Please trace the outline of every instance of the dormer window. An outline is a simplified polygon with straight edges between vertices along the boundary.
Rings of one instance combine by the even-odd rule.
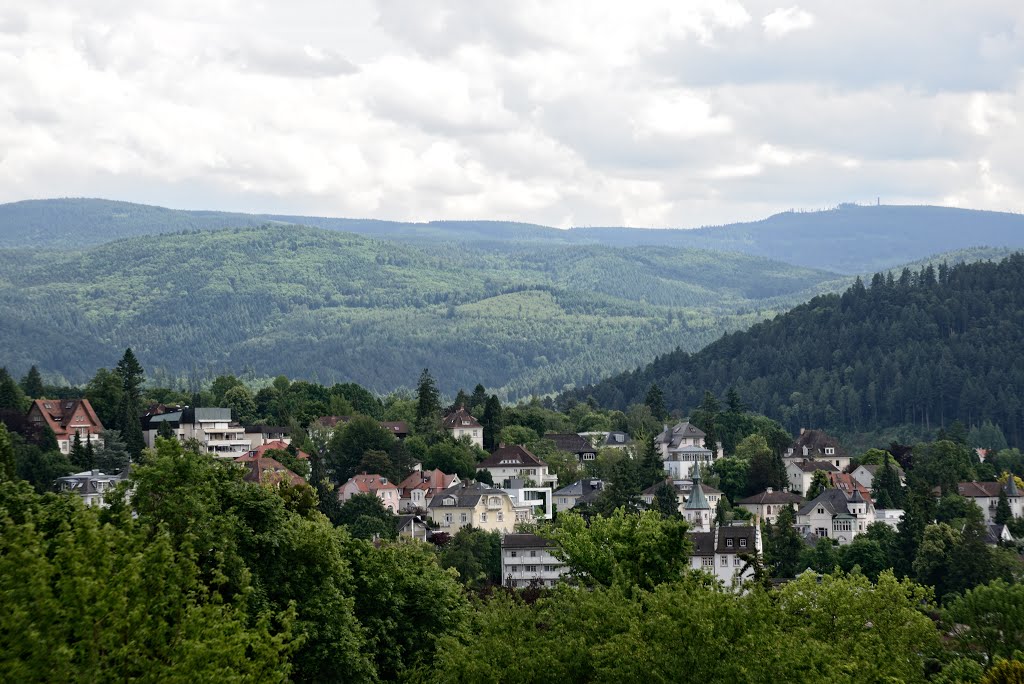
[[[450,497],[444,499],[444,505],[449,506],[454,506],[455,504],[455,499]]]
[[[743,538],[742,537],[739,541],[739,546],[744,549],[747,545],[747,539]]]
[[[44,403],[44,408],[47,409],[52,409],[52,404],[50,403]]]
[[[825,454],[828,455],[832,455],[836,452],[835,451],[834,447],[825,447]]]
[[[734,540],[732,539],[728,539],[727,538],[726,543],[727,548],[732,548],[734,545]]]

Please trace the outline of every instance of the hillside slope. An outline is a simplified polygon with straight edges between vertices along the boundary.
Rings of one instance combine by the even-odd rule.
[[[21,374],[33,363],[72,382],[82,382],[100,366],[109,366],[125,346],[132,346],[145,366],[175,378],[208,376],[223,371],[280,374],[323,381],[353,380],[379,392],[413,383],[421,367],[430,367],[447,392],[481,383],[514,397],[557,390],[574,383],[595,381],[678,346],[694,351],[726,331],[740,328],[810,297],[836,274],[792,267],[753,257],[673,249],[539,246],[517,245],[499,253],[480,249],[422,248],[345,233],[290,225],[157,235],[120,240],[80,252],[61,250],[0,250],[0,363]]]
[[[689,248],[744,253],[804,267],[850,274],[871,272],[918,260],[937,253],[980,246],[1024,248],[1024,215],[929,206],[871,206],[843,205],[830,211],[781,213],[756,222],[693,229],[579,228],[564,230],[530,224],[498,221],[437,221],[422,223],[340,218],[183,211],[96,199],[29,200],[0,206],[0,247],[84,247],[123,237],[171,232],[184,229],[211,229],[252,226],[272,222],[337,230],[428,247],[455,243],[502,251],[521,245],[597,245],[615,248],[646,247]]]
[[[842,294],[823,295],[744,332],[728,334],[694,355],[680,350],[658,357],[653,363],[573,393],[579,399],[592,394],[602,405],[622,408],[642,400],[652,382],[660,385],[671,408],[692,410],[707,389],[721,396],[734,386],[752,409],[783,421],[791,431],[810,426],[852,432],[910,424],[932,430],[958,419],[970,426],[988,418],[1001,425],[1011,443],[1024,444],[1024,291],[1024,255],[1018,253],[998,262],[983,262],[902,272],[891,279],[876,275],[868,288],[859,282]]]

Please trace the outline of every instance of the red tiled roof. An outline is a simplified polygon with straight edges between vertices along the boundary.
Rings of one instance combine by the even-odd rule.
[[[276,450],[287,451],[289,445],[280,440],[272,440],[252,450],[235,460],[237,461],[244,460],[253,460],[258,458],[262,458],[265,452],[271,450]],[[300,450],[296,450],[296,458],[303,460],[309,459],[309,455]]]
[[[242,480],[249,482],[270,485],[275,485],[286,482],[293,485],[301,485],[308,484],[305,479],[295,473],[273,458],[263,457],[246,460],[245,456],[235,459],[235,462],[240,463],[247,471]]]
[[[349,483],[354,483],[361,493],[371,493],[386,489],[399,489],[396,485],[379,474],[371,474],[364,473],[353,476],[342,487],[343,490]]]
[[[404,498],[408,498],[407,493],[415,489],[423,489],[429,493],[436,493],[448,488],[451,486],[457,477],[457,475],[449,475],[438,469],[424,471],[420,470],[414,471],[398,485]]]
[[[105,430],[103,426],[88,400],[83,399],[35,399],[30,409],[28,415],[31,422],[40,422],[32,417],[39,416],[55,434],[58,439],[66,439],[72,435],[76,427],[83,427],[87,430],[87,434],[98,434]],[[77,422],[73,420],[78,416],[84,417],[86,422]]]

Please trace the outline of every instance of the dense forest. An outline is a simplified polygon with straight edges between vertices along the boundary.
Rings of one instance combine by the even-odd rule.
[[[758,221],[690,230],[576,227],[570,230],[504,221],[451,221],[405,222],[364,219],[248,214],[211,211],[185,211],[98,199],[56,199],[18,202],[0,205],[0,247],[86,247],[117,238],[195,229],[214,229],[260,225],[269,222],[318,227],[425,246],[450,245],[452,241],[490,249],[513,244],[594,245],[616,248],[649,247],[688,248],[745,253],[801,266],[854,275],[905,264],[934,254],[983,245],[998,247],[1024,247],[1024,215],[927,206],[864,206],[845,204],[828,211],[786,212]]]
[[[662,356],[649,365],[576,392],[576,398],[592,395],[600,404],[620,408],[642,400],[653,383],[660,387],[670,408],[686,411],[698,405],[707,389],[720,396],[733,387],[753,409],[779,420],[792,432],[803,426],[817,426],[840,432],[862,432],[902,424],[933,432],[958,420],[970,427],[989,419],[1000,426],[1012,445],[1024,444],[1024,365],[1015,362],[1024,356],[1024,255],[1016,254],[996,263],[926,266],[915,272],[876,274],[867,286],[859,281],[842,294],[823,295],[746,331],[728,334],[694,355],[682,349]]]
[[[167,385],[196,385],[223,372],[273,377],[280,374],[320,381],[355,381],[379,393],[408,383],[411,368],[435,367],[447,393],[482,380],[503,395],[515,397],[558,390],[574,383],[593,382],[679,346],[694,351],[726,331],[742,328],[834,286],[835,274],[785,265],[758,258],[685,249],[530,246],[510,243],[499,250],[415,246],[379,241],[349,233],[291,226],[268,226],[217,231],[196,231],[121,240],[85,250],[0,250],[0,363],[19,375],[36,363],[52,382],[83,383],[97,366],[110,365],[109,350],[132,346],[143,363]]]

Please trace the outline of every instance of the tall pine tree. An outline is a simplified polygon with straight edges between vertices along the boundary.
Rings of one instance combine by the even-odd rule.
[[[128,451],[133,460],[137,460],[145,447],[145,443],[141,426],[141,386],[144,381],[144,371],[134,354],[131,348],[127,348],[116,368],[116,372],[122,382],[122,393],[117,413],[115,424],[125,442]]]
[[[428,434],[434,432],[438,429],[441,408],[440,403],[440,395],[434,379],[427,368],[424,368],[420,376],[417,389],[416,428],[422,434]]]
[[[666,420],[668,416],[668,412],[666,408],[663,393],[659,386],[656,383],[651,385],[645,398],[645,404],[650,408],[652,416],[658,421],[662,421]]]
[[[23,392],[19,386],[10,375],[5,367],[0,367],[0,410],[5,409],[13,411],[21,411],[25,409],[25,404]]]
[[[44,397],[45,392],[41,376],[37,366],[32,365],[25,377],[21,381],[21,387],[27,397],[34,399]]]
[[[503,410],[500,401],[496,395],[491,395],[485,402],[483,413],[480,421],[483,429],[483,444],[485,449],[489,451],[494,451],[497,446],[497,436],[504,427],[503,414]]]

